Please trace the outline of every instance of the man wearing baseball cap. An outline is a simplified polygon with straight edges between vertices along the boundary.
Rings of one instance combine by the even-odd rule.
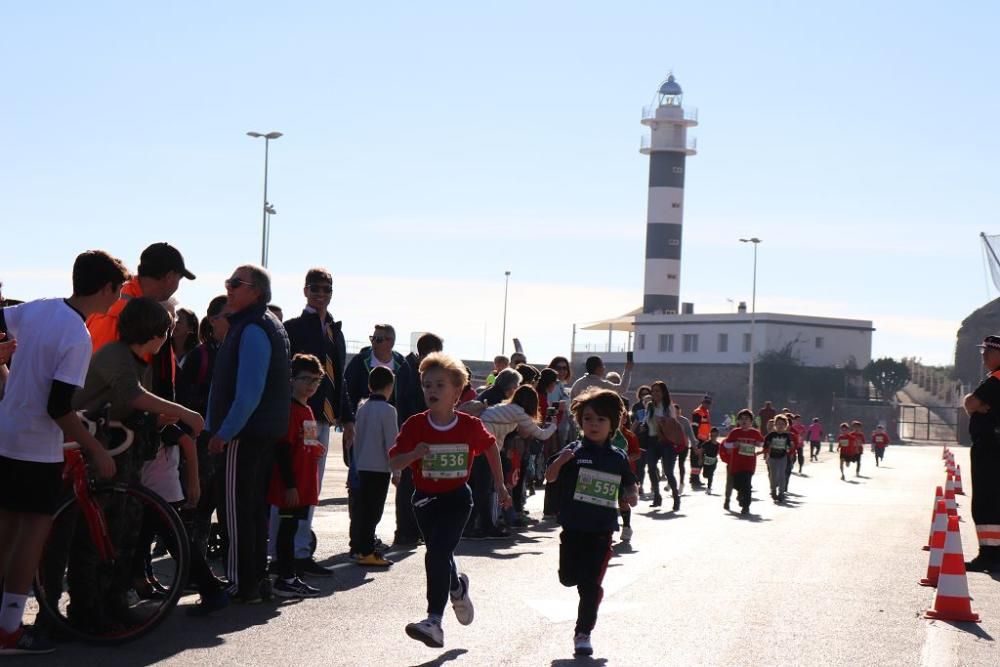
[[[106,344],[118,339],[118,320],[121,312],[129,300],[139,297],[148,297],[160,302],[166,301],[177,291],[181,278],[195,280],[195,275],[187,269],[182,255],[176,248],[166,242],[158,242],[147,247],[141,254],[137,274],[121,289],[121,298],[106,313],[92,315],[87,321],[87,327],[90,332],[95,352]]]
[[[966,570],[974,572],[1000,573],[1000,437],[997,432],[1000,427],[1000,336],[992,335],[986,337],[981,345],[983,360],[989,374],[976,390],[965,397],[965,408],[970,416],[969,429],[972,441],[971,451],[972,513],[978,536],[979,553],[973,560],[966,563]]]

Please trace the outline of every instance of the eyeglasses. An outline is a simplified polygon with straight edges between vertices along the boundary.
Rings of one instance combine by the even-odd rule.
[[[225,286],[230,289],[236,290],[242,285],[253,286],[253,283],[249,282],[236,278],[230,278],[225,281]]]
[[[371,342],[376,344],[388,341],[389,342],[394,342],[395,339],[393,337],[383,336],[370,336],[369,338]]]
[[[304,375],[297,375],[299,376],[294,376],[293,380],[304,382],[310,385],[317,385],[321,383],[323,378],[318,376]]]
[[[310,292],[315,293],[332,294],[332,285],[320,284],[307,284],[306,286]]]

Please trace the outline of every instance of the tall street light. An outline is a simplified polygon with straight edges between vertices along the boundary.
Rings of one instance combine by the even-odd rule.
[[[750,344],[749,379],[748,402],[748,408],[753,409],[754,403],[754,381],[755,359],[755,343],[754,339],[755,327],[755,314],[757,263],[757,247],[761,243],[761,239],[754,237],[749,238],[740,238],[740,242],[753,244],[753,278],[751,311]]]
[[[508,271],[505,271],[505,285],[504,304],[503,317],[502,334],[501,355],[505,354],[506,329],[508,296],[509,278],[512,272]]]
[[[266,248],[268,239],[267,219],[268,213],[267,189],[268,177],[268,169],[269,141],[282,137],[282,132],[272,131],[265,134],[251,131],[245,134],[253,138],[265,138],[264,184],[262,218],[262,237],[261,260],[262,265],[266,268],[267,264],[267,252]]]
[[[266,242],[265,246],[266,250],[264,254],[262,265],[266,267],[269,257],[270,236],[271,228],[271,216],[277,214],[275,207],[269,202],[265,202],[266,224],[266,231],[265,236]]]

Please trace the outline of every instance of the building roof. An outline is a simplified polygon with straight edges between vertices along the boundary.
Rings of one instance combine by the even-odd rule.
[[[662,95],[678,96],[682,95],[682,88],[676,81],[672,73],[670,74],[664,83],[660,85],[659,92]]]

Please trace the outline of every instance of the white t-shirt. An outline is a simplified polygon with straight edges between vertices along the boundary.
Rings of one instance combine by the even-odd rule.
[[[0,455],[17,460],[36,462],[60,462],[64,460],[62,445],[64,438],[62,431],[46,411],[53,379],[82,388],[84,384],[92,352],[92,341],[82,316],[61,299],[41,299],[3,309],[9,337],[17,340],[17,349],[11,361],[10,374],[3,399],[0,403]]]
[[[141,470],[141,484],[159,495],[170,504],[185,500],[179,476],[180,446],[161,446],[157,453],[155,458],[144,463]]]

